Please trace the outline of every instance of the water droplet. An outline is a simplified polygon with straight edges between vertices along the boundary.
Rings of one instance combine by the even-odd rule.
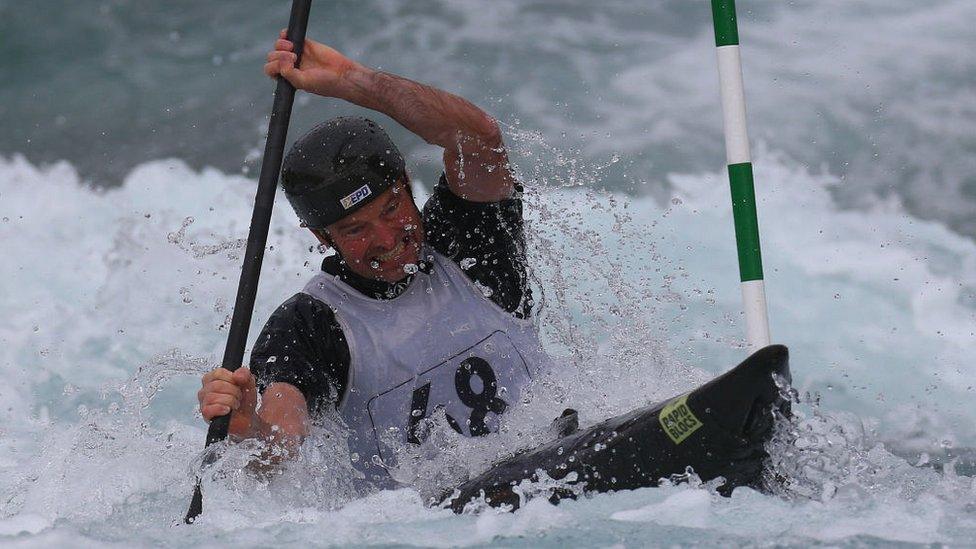
[[[459,262],[459,266],[460,266],[462,270],[466,270],[474,266],[478,261],[474,258],[469,257],[463,259]]]
[[[479,289],[485,297],[491,297],[493,294],[493,290],[489,287],[483,285],[476,281],[474,283],[477,289]]]
[[[411,275],[416,273],[419,269],[417,265],[413,263],[409,263],[405,265],[404,265],[403,269],[406,274]]]

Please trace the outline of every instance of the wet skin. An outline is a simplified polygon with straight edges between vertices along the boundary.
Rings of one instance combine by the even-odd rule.
[[[424,236],[420,214],[405,181],[401,180],[356,212],[327,227],[325,231],[312,231],[321,243],[336,249],[351,270],[361,276],[390,283],[398,282],[407,276],[406,265],[417,265]]]

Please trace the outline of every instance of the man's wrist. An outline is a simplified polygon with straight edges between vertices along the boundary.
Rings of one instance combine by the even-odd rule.
[[[350,68],[343,72],[340,78],[340,84],[337,97],[363,107],[368,108],[375,109],[373,100],[376,94],[372,87],[375,80],[374,76],[378,72],[373,69],[355,62]]]
[[[251,417],[247,418],[243,417],[237,412],[233,412],[231,418],[231,423],[229,431],[229,435],[233,441],[239,441],[251,438],[255,438],[261,436],[260,427],[260,418],[256,412],[252,413]]]

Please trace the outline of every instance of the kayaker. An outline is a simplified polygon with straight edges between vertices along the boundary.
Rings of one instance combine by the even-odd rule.
[[[496,431],[500,416],[517,403],[520,390],[548,363],[530,319],[533,304],[526,266],[520,187],[511,170],[499,127],[492,117],[460,96],[395,75],[365,67],[326,45],[307,39],[300,66],[295,66],[294,46],[281,33],[263,68],[266,75],[285,78],[300,90],[341,100],[385,114],[427,142],[443,148],[444,171],[421,213],[413,199],[409,175],[398,149],[379,125],[365,118],[343,117],[321,123],[295,142],[284,159],[280,184],[310,237],[336,252],[324,259],[321,271],[273,312],[253,347],[249,366],[232,373],[220,367],[204,375],[198,397],[204,420],[233,412],[229,432],[233,439],[264,438],[292,452],[317,417],[334,410],[348,429],[350,449],[356,466],[378,485],[390,483],[385,467],[395,460],[388,436],[405,443],[421,441],[424,420],[441,407],[450,426],[468,437]]]

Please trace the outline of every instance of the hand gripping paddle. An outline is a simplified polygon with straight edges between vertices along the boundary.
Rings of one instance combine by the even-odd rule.
[[[238,369],[242,364],[270,222],[274,200],[295,93],[295,89],[285,78],[278,76],[263,159],[236,300],[222,363],[222,367],[231,371]],[[293,0],[286,37],[295,45],[294,51],[300,60],[304,43],[311,0]],[[231,415],[229,413],[211,420],[206,439],[206,446],[226,439]],[[184,521],[191,525],[202,512],[201,480],[198,475],[193,496]],[[213,463],[214,457],[204,459],[204,467]]]

